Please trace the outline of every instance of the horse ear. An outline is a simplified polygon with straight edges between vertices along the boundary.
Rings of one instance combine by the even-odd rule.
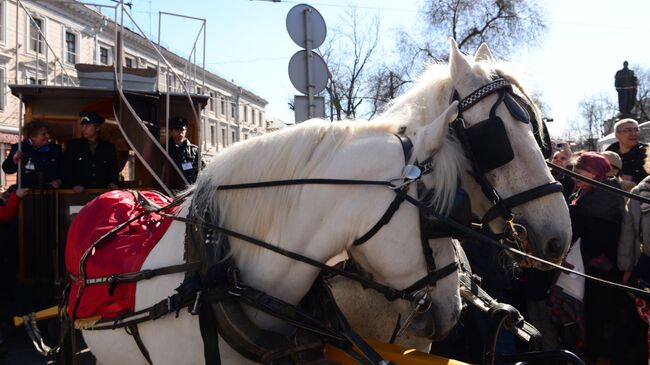
[[[475,54],[474,58],[475,62],[482,61],[490,61],[494,58],[489,48],[486,43],[481,43]]]
[[[458,116],[458,101],[453,101],[446,110],[431,123],[424,127],[423,133],[421,133],[421,140],[424,147],[424,151],[427,156],[432,154],[436,150],[441,147],[448,130],[449,124]]]
[[[450,38],[450,49],[449,66],[451,75],[471,75],[472,71],[471,67],[469,63],[459,50],[456,41],[452,38]]]

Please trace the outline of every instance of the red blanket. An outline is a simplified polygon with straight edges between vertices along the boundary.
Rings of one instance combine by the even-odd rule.
[[[147,214],[132,222],[114,234],[110,238],[93,249],[86,261],[85,270],[87,278],[110,276],[111,275],[139,271],[147,256],[171,224],[172,220],[155,214]],[[65,261],[67,272],[77,279],[79,273],[79,262],[85,251],[99,238],[115,227],[145,210],[136,200],[133,192],[116,190],[106,193],[96,198],[83,207],[72,223],[68,232],[65,256]],[[76,312],[76,318],[84,318],[99,315],[103,318],[113,318],[134,310],[136,283],[119,283],[111,297],[108,292],[109,284],[88,285],[83,291]],[[164,206],[172,200],[157,192],[140,192],[150,201],[160,206]],[[69,295],[69,315],[71,316],[82,281],[74,280]],[[166,212],[174,213],[178,207]]]

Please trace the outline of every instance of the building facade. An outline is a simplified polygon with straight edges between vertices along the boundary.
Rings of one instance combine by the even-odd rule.
[[[11,144],[19,140],[19,99],[11,94],[9,84],[33,84],[74,86],[79,85],[75,63],[111,65],[115,62],[115,22],[102,14],[99,8],[75,2],[0,0],[0,160],[5,160]],[[125,28],[123,34],[124,56],[122,62],[125,67],[158,69],[157,91],[185,92],[182,84],[192,93],[209,96],[209,101],[201,116],[202,140],[200,144],[207,160],[218,151],[240,140],[245,140],[266,132],[265,112],[266,100],[252,92],[163,48],[161,52],[173,68],[173,72],[159,59],[158,54],[147,39]],[[8,186],[12,181],[0,171],[0,186]]]

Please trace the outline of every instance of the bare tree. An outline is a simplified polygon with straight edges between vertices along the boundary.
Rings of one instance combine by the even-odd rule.
[[[333,119],[340,120],[344,118],[356,118],[361,110],[361,105],[368,100],[369,114],[374,115],[377,103],[373,91],[377,81],[374,79],[376,75],[373,56],[375,56],[379,42],[379,19],[376,17],[369,21],[360,16],[356,8],[351,7],[341,21],[342,26],[333,29],[333,35],[328,37],[329,41],[323,48],[323,56],[327,63],[330,73],[330,79],[326,88],[326,93],[328,98]]]
[[[569,122],[569,126],[573,139],[576,143],[584,145],[586,149],[596,150],[596,143],[599,137],[603,136],[607,132],[604,128],[604,122],[616,114],[617,109],[615,104],[604,94],[600,94],[586,98],[579,103],[580,119],[574,120]]]
[[[637,102],[633,111],[639,116],[642,121],[650,120],[650,69],[643,67],[635,67],[635,74],[639,82],[637,93]]]
[[[502,57],[512,53],[515,49],[525,47],[530,44],[536,44],[546,30],[543,14],[536,2],[520,0],[425,0],[423,21],[425,26],[420,38],[413,37],[410,32],[404,31],[400,36],[400,41],[406,48],[410,48],[410,58],[419,58],[427,61],[446,60],[448,48],[448,38],[452,37],[457,43],[460,49],[467,52],[473,52],[482,42],[486,42],[495,54]]]

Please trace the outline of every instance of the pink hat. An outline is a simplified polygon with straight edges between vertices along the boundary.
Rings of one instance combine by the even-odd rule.
[[[609,161],[602,155],[595,152],[583,152],[579,157],[575,166],[575,167],[579,169],[588,171],[596,176],[593,178],[600,181],[604,179],[611,168]]]

